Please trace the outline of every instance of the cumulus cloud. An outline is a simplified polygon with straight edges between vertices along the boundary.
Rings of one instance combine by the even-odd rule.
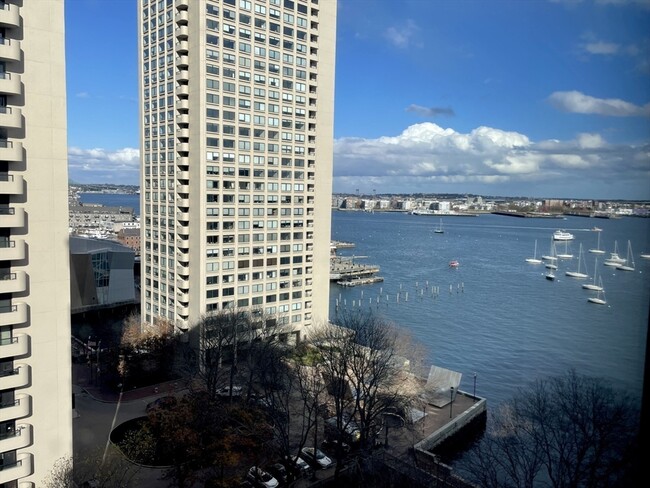
[[[568,141],[550,140],[533,142],[524,134],[483,126],[465,133],[428,122],[410,126],[398,135],[373,139],[353,138],[342,138],[335,141],[334,191],[344,191],[356,188],[379,188],[383,191],[407,192],[430,191],[468,192],[471,187],[484,194],[507,194],[504,187],[520,188],[524,185],[565,185],[590,179],[600,181],[603,187],[611,181],[634,182],[637,186],[650,178],[650,144],[641,147],[609,144],[600,134],[583,133]]]
[[[559,91],[551,94],[547,100],[556,108],[568,112],[584,114],[591,114],[622,117],[639,116],[650,117],[650,103],[640,106],[634,104],[620,99],[603,99],[590,96],[577,91]]]
[[[114,150],[109,150],[101,148],[84,149],[71,146],[68,150],[68,166],[70,179],[79,183],[95,183],[112,182],[128,184],[139,184],[140,160],[139,150],[134,148],[125,148]]]
[[[453,109],[449,107],[425,107],[420,105],[414,104],[410,104],[405,110],[408,112],[412,112],[424,117],[435,117],[443,115],[446,116],[454,116],[455,114]]]
[[[408,48],[419,28],[413,20],[412,20],[408,20],[403,26],[392,26],[387,29],[384,36],[395,46],[399,48]]]

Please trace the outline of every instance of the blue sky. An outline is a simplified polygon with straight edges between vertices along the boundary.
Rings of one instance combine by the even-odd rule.
[[[386,193],[443,192],[511,196],[650,199],[650,31],[650,0],[338,0],[334,176],[334,192]],[[70,178],[78,182],[138,183],[137,20],[136,0],[66,0],[68,115]]]

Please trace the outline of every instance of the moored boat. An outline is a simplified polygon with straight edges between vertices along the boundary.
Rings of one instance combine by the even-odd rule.
[[[572,240],[576,237],[574,235],[562,229],[558,229],[560,230],[555,231],[553,235],[553,239],[557,241],[565,241]]]

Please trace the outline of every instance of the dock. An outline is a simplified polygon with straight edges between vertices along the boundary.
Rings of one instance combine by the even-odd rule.
[[[349,280],[340,280],[335,283],[338,285],[348,287],[352,287],[360,285],[370,284],[384,281],[384,277],[375,276],[364,278],[356,278]]]

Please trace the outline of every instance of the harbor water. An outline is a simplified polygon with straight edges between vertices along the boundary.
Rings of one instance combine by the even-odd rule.
[[[527,219],[487,214],[476,217],[443,217],[444,234],[434,233],[441,223],[439,217],[419,216],[402,213],[376,213],[333,211],[331,239],[356,243],[356,248],[340,250],[338,255],[361,256],[355,262],[379,265],[384,282],[350,288],[332,283],[330,293],[330,319],[336,319],[337,307],[370,307],[407,331],[424,346],[428,363],[463,373],[460,389],[473,393],[476,372],[476,394],[487,398],[489,406],[499,404],[536,379],[564,373],[571,368],[582,374],[603,377],[637,398],[641,397],[650,294],[650,261],[638,255],[650,252],[650,219],[635,218],[603,219],[568,217],[564,219]],[[553,231],[562,228],[575,235],[575,239],[566,245],[575,258],[559,261],[555,282],[546,280],[544,264],[529,264],[524,260],[533,256],[537,239],[537,258],[550,253]],[[567,270],[575,271],[580,242],[583,246],[587,274],[592,275],[596,265],[603,282],[607,305],[589,304],[586,298],[597,295],[580,287],[587,281],[564,276]],[[625,257],[629,239],[637,268],[632,272],[621,271],[602,265],[617,240],[620,256]],[[599,234],[601,248],[609,253],[597,256],[587,251],[597,247]],[[558,252],[565,252],[565,243],[557,242]],[[460,262],[458,268],[449,268],[452,260]],[[596,225],[602,232],[591,230]]]
[[[434,232],[440,227],[440,218],[388,212],[376,213],[333,211],[331,239],[355,243],[356,247],[339,251],[339,255],[368,256],[354,260],[361,264],[378,265],[383,282],[353,287],[343,287],[332,283],[330,290],[330,319],[336,320],[336,307],[370,307],[410,333],[424,347],[426,362],[462,373],[461,389],[472,393],[476,374],[476,394],[487,398],[490,406],[499,404],[536,379],[563,373],[572,368],[583,374],[605,377],[637,398],[641,395],[650,299],[650,261],[638,255],[650,252],[650,219],[637,218],[603,219],[572,217],[561,219],[527,219],[486,214],[475,217],[442,217],[443,234]],[[566,247],[575,257],[570,260],[560,260],[555,281],[545,280],[545,266],[529,264],[524,260],[533,256],[536,240],[538,257],[550,253],[552,233],[562,228],[576,236]],[[595,257],[605,290],[606,306],[588,303],[587,298],[596,294],[580,287],[586,281],[567,277],[564,271],[576,269],[580,242],[583,246],[587,274],[593,275]],[[139,208],[139,195],[85,193],[80,195],[82,202]],[[630,240],[636,266],[634,273],[603,266],[602,262],[613,249],[615,240],[623,258]],[[599,233],[601,248],[607,251],[606,255],[591,254],[587,250],[597,247]],[[457,268],[448,267],[451,260],[460,262]],[[564,243],[558,243],[558,252],[564,252]],[[601,232],[590,230],[597,225]]]

